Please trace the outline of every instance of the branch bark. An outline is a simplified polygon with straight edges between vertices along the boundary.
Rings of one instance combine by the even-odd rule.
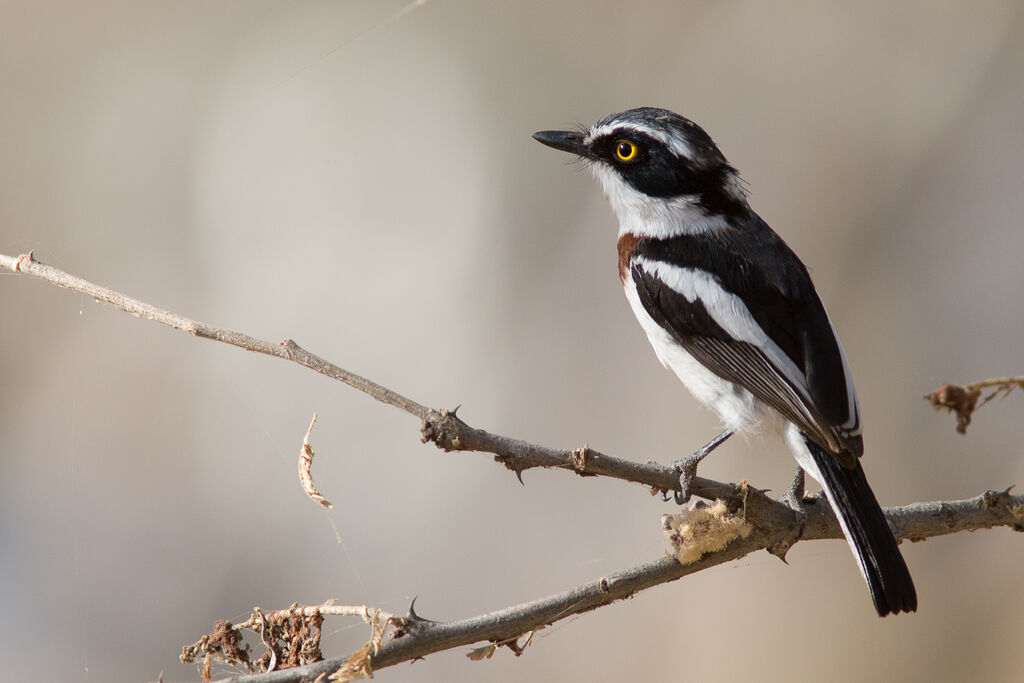
[[[421,619],[412,610],[404,617],[389,619],[394,628],[389,641],[381,641],[378,631],[365,648],[347,658],[336,658],[276,672],[223,679],[251,683],[313,680],[325,673],[337,672],[347,664],[364,673],[439,651],[482,641],[518,648],[517,639],[554,622],[631,596],[639,591],[766,549],[782,557],[795,541],[843,537],[827,503],[814,497],[805,500],[803,514],[753,488],[696,477],[691,491],[699,497],[724,501],[729,512],[750,526],[749,533],[686,565],[670,556],[612,574],[556,595],[463,620],[445,623]],[[583,476],[604,476],[644,485],[663,492],[680,490],[679,474],[673,467],[628,461],[583,446],[574,450],[553,449],[469,426],[452,411],[430,408],[310,353],[290,340],[276,344],[245,334],[211,326],[156,307],[38,262],[31,253],[16,258],[0,254],[0,267],[15,273],[24,273],[88,295],[138,317],[144,317],[201,337],[291,361],[344,383],[420,419],[422,438],[445,450],[486,452],[517,474],[534,467],[566,469]],[[960,531],[1006,526],[1018,531],[1024,530],[1024,496],[1013,496],[1007,491],[988,491],[971,499],[922,503],[885,509],[898,537],[916,541]]]
[[[599,475],[637,483],[661,490],[679,490],[678,473],[673,468],[653,463],[639,463],[603,454],[585,446],[575,450],[555,449],[492,433],[469,426],[452,411],[429,408],[373,381],[351,372],[305,350],[290,339],[277,344],[246,334],[212,326],[160,308],[75,276],[40,262],[30,253],[16,257],[0,254],[0,268],[33,276],[61,287],[82,293],[137,317],[150,319],[193,335],[293,362],[348,385],[382,402],[393,406],[421,420],[422,440],[431,442],[446,451],[471,451],[489,453],[518,475],[528,469],[538,467],[568,469],[582,475]],[[711,499],[731,494],[730,485],[698,477],[691,488],[694,495]]]
[[[756,520],[754,533],[744,539],[735,540],[722,550],[705,555],[691,564],[683,565],[673,557],[666,557],[599,578],[572,589],[544,598],[458,621],[438,622],[424,620],[413,613],[399,619],[396,632],[375,651],[366,648],[346,657],[328,659],[308,665],[264,674],[245,675],[222,679],[219,683],[298,683],[316,680],[318,676],[335,672],[358,657],[363,670],[373,671],[441,651],[485,641],[517,648],[517,640],[550,624],[632,596],[638,592],[740,558],[755,551],[771,548],[773,544],[800,531],[800,522],[791,510],[789,521],[779,523],[773,518]],[[1007,491],[988,491],[970,499],[942,502],[918,503],[884,510],[900,537],[917,541],[960,531],[1006,526],[1018,531],[1024,530],[1024,495],[1011,496]],[[842,533],[827,503],[805,506],[807,516],[800,540],[842,538]]]

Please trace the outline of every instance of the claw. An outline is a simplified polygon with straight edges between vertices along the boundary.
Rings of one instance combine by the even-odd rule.
[[[689,457],[676,461],[672,464],[679,473],[680,490],[673,492],[674,503],[681,506],[690,500],[693,481],[696,477],[697,465],[714,450],[734,434],[732,430],[726,430],[696,451]],[[667,495],[662,496],[667,502]]]
[[[675,464],[679,475],[680,491],[673,491],[674,502],[678,505],[682,505],[688,502],[691,497],[691,490],[693,481],[696,476],[697,465],[703,459],[704,455],[694,454],[694,455],[680,461]]]

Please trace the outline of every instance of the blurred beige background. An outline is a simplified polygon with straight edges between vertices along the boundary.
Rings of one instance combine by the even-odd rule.
[[[653,356],[620,291],[614,264],[615,221],[594,181],[529,135],[642,104],[670,107],[702,123],[748,180],[754,206],[810,265],[854,367],[867,425],[866,471],[882,504],[965,497],[1024,481],[1023,395],[986,406],[965,438],[920,398],[941,383],[1023,373],[1024,8],[1019,1],[811,3],[707,2],[430,2],[401,13],[406,2],[222,2],[1,3],[0,29],[0,254],[34,250],[38,259],[185,315],[273,340],[287,339],[432,406],[455,407],[476,426],[559,447],[591,446],[624,457],[669,462],[705,442],[718,428]],[[198,679],[177,653],[221,618],[330,598],[402,612],[413,595],[426,618],[457,619],[544,596],[663,554],[659,516],[672,508],[636,486],[539,471],[525,473],[526,488],[484,455],[442,453],[419,443],[416,420],[296,366],[197,340],[32,279],[0,274],[0,655],[6,680],[130,681]],[[799,544],[785,565],[764,552],[544,630],[522,658],[504,651],[474,664],[459,650],[378,673],[386,681],[646,680],[895,681],[1019,680],[1024,537],[999,529],[903,546],[921,596],[919,614],[879,620],[844,543]],[[787,453],[736,439],[703,466],[702,475],[782,490],[794,470]],[[314,410],[315,480],[336,508],[327,514],[302,496],[295,473],[299,444]],[[368,635],[364,625],[335,619],[326,624],[325,651],[336,656],[358,648]]]

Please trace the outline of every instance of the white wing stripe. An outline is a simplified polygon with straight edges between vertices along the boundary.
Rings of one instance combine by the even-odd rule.
[[[653,260],[637,255],[633,261],[651,275],[658,278],[668,287],[691,302],[699,301],[714,321],[735,340],[748,343],[759,349],[782,376],[799,391],[805,401],[810,402],[806,376],[758,324],[741,298],[725,290],[709,272],[693,268],[684,268],[661,261]],[[852,386],[852,382],[848,381],[848,386]]]

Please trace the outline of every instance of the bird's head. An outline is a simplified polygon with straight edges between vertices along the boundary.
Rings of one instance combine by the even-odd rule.
[[[600,181],[611,204],[619,219],[621,231],[639,235],[662,236],[684,232],[701,232],[750,211],[738,174],[705,131],[692,121],[665,109],[643,107],[608,116],[587,129],[572,131],[540,131],[532,137],[547,146],[571,153],[588,163]]]

